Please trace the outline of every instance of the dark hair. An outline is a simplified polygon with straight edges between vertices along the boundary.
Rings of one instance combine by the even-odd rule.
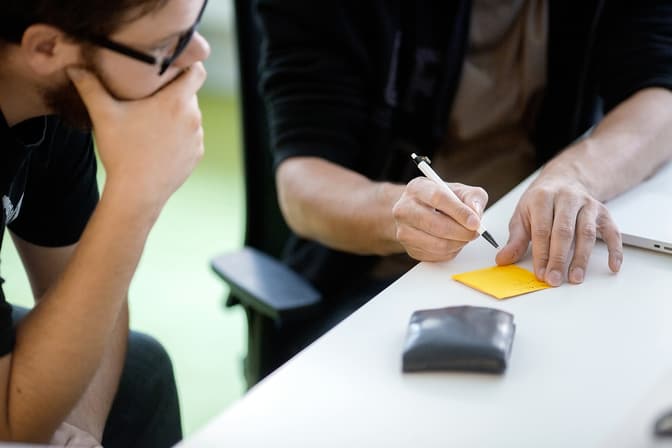
[[[37,23],[42,23],[54,26],[74,37],[99,36],[107,36],[115,31],[125,23],[136,19],[165,5],[170,0],[0,0],[0,41],[19,43],[26,29],[31,25]]]

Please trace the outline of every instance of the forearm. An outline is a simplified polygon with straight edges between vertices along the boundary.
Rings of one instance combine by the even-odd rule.
[[[68,266],[61,277],[19,327],[8,380],[6,418],[7,430],[13,439],[47,441],[57,425],[63,422],[85,392],[99,366],[125,303],[129,283],[139,260],[148,233],[159,211],[140,203],[131,190],[106,188],[98,207],[92,217]],[[67,368],[50,368],[44,366],[67,366]]]
[[[650,175],[661,165],[672,157],[672,93],[664,89],[650,88],[636,93],[608,114],[587,138],[573,145],[548,163],[542,171],[542,175],[569,174],[582,183],[593,197],[604,202],[633,187]]]
[[[403,252],[403,248],[396,239],[396,228],[392,210],[394,205],[402,195],[405,186],[372,181],[361,175],[327,161],[315,158],[295,158],[287,160],[280,165],[277,175],[278,193],[283,214],[292,230],[301,236],[318,241],[329,247],[358,254],[377,254],[382,255]]]
[[[104,352],[102,361],[86,391],[81,399],[67,418],[66,422],[86,432],[95,438],[98,442],[102,442],[102,436],[113,401],[117,391],[124,364],[129,331],[128,304],[126,300],[118,317],[115,327]]]

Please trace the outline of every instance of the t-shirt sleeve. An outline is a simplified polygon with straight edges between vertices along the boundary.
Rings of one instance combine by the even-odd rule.
[[[601,95],[604,99],[607,110],[611,109],[636,92],[644,88],[657,87],[672,89],[672,11],[672,6],[668,1],[654,0],[643,0],[636,2],[628,2],[622,1],[606,2],[605,19],[600,35],[600,41],[603,57],[599,64],[600,72]]]
[[[33,154],[30,158],[24,197],[19,215],[8,227],[21,238],[33,244],[50,247],[58,247],[74,244],[79,240],[98,201],[99,195],[96,178],[97,165],[91,134],[66,128],[58,119],[52,119],[49,124],[48,135],[51,143],[35,151],[48,151],[48,154]]]
[[[358,164],[370,111],[367,96],[364,49],[355,43],[364,39],[353,29],[346,29],[344,23],[348,23],[346,2],[328,0],[317,3],[304,0],[261,0],[256,4],[263,39],[260,60],[260,92],[266,108],[275,167],[286,158],[296,156],[314,156],[324,158],[347,167],[352,167]]]

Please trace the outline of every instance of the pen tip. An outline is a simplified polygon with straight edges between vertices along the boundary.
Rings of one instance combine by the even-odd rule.
[[[494,238],[490,235],[488,231],[486,231],[482,233],[482,237],[488,241],[494,248],[498,249],[499,247],[498,243],[494,240]]]

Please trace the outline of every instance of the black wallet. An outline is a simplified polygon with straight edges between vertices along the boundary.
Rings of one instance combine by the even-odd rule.
[[[410,318],[402,362],[403,372],[442,370],[453,370],[500,373],[505,370],[512,346],[515,330],[512,314],[494,308],[466,306],[458,306],[436,309],[415,311]]]
[[[672,438],[672,410],[668,410],[665,414],[660,417],[656,422],[654,430],[656,435],[660,437],[668,437]]]

